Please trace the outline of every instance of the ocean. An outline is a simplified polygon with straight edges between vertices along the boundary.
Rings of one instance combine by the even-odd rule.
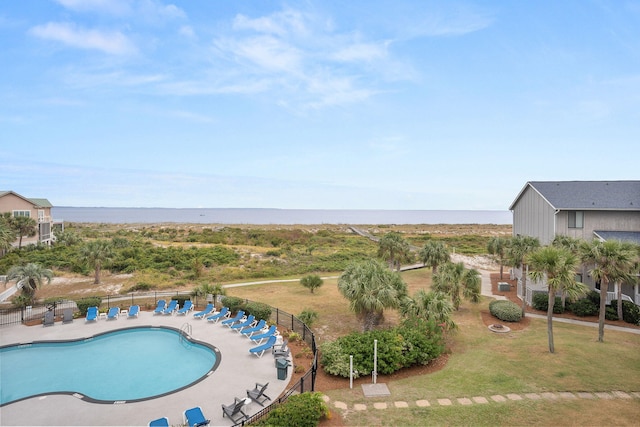
[[[288,225],[297,224],[351,224],[355,225],[394,224],[512,224],[512,215],[510,211],[488,210],[340,210],[245,208],[126,208],[104,207],[53,207],[52,212],[53,220],[69,222],[125,224],[129,223],[183,223],[216,224]]]

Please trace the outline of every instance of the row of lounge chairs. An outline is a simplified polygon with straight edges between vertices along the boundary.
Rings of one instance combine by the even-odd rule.
[[[182,308],[180,308],[177,300],[170,300],[168,306],[165,300],[158,300],[156,308],[153,313],[155,314],[172,315],[174,312],[178,315],[184,315],[194,309],[193,304],[191,300],[186,300]]]
[[[266,320],[262,319],[258,320],[255,316],[250,314],[246,315],[243,310],[239,310],[234,317],[231,317],[231,312],[227,307],[223,307],[216,313],[213,304],[209,304],[203,311],[194,313],[194,318],[205,318],[208,322],[217,323],[226,326],[242,335],[248,338],[257,345],[249,349],[249,353],[261,357],[267,350],[272,349],[275,345],[279,335],[275,325],[267,326]]]
[[[222,404],[223,418],[228,417],[236,424],[249,418],[243,408],[250,403],[255,402],[264,407],[264,403],[272,399],[264,393],[270,383],[265,384],[255,383],[255,388],[246,390],[247,398],[241,398],[235,397],[233,402],[229,405]],[[197,406],[183,412],[183,424],[192,427],[207,426],[211,421],[205,417],[201,407]],[[168,417],[162,417],[149,422],[149,427],[170,427]]]
[[[86,322],[97,321],[99,316],[98,306],[93,306],[88,308],[87,313],[85,319]],[[112,320],[116,319],[120,316],[121,312],[119,307],[111,307],[108,311],[106,315],[106,320]],[[140,310],[140,308],[138,305],[133,305],[128,308],[127,314],[127,318],[137,318]]]

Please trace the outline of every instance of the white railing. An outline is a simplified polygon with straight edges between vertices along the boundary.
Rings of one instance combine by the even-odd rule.
[[[52,222],[52,220],[50,216],[44,216],[42,217],[38,217],[38,223],[48,223]]]
[[[613,300],[617,300],[617,292],[607,292],[606,303],[606,305],[611,305],[611,301]],[[625,300],[630,302],[635,303],[633,299],[629,296],[625,294],[622,294],[622,300],[625,301]],[[599,289],[595,289],[596,292],[600,294],[600,290]]]

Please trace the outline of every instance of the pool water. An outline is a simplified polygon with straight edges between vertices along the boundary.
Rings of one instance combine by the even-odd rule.
[[[177,330],[155,327],[141,327],[118,330],[80,341],[39,343],[17,346],[8,346],[0,349],[0,405],[35,395],[54,393],[78,393],[96,401],[130,401],[158,397],[181,389],[201,380],[217,367],[220,359],[216,349],[188,341]]]

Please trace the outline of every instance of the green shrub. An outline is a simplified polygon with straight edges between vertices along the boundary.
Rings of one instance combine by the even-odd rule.
[[[224,296],[221,300],[222,305],[228,307],[231,312],[235,313],[239,310],[244,309],[245,300],[243,298],[237,297],[228,296]]]
[[[619,318],[617,314],[617,309],[611,306],[606,306],[605,317],[606,320],[610,320],[615,321],[619,320]]]
[[[178,303],[179,307],[183,307],[186,300],[191,300],[190,296],[175,296],[170,299],[178,301]]]
[[[595,305],[599,307],[600,299],[600,293],[594,290],[590,290],[586,297],[586,298],[593,302]]]
[[[493,300],[489,305],[489,309],[491,314],[501,320],[507,322],[519,322],[522,318],[522,308],[515,303],[511,301],[507,300]]]
[[[548,293],[544,292],[538,292],[534,293],[532,301],[532,307],[537,310],[546,311],[548,310]],[[564,308],[562,305],[562,301],[560,297],[556,297],[554,302],[553,313],[558,314],[564,313]]]
[[[270,319],[272,311],[272,307],[266,304],[258,302],[252,302],[247,303],[244,307],[246,314],[250,314],[254,315],[256,319],[264,319],[265,321]]]
[[[76,300],[76,304],[81,316],[86,316],[88,308],[94,306],[98,307],[101,305],[102,301],[101,297],[87,297],[89,298],[84,298],[80,300]]]
[[[322,418],[329,416],[329,409],[324,401],[320,392],[307,392],[290,396],[286,401],[273,410],[264,418],[253,425],[260,426],[289,426],[293,425],[297,427],[316,427]]]
[[[629,301],[623,300],[622,302],[623,320],[628,323],[636,325],[640,323],[640,308],[635,304]],[[617,300],[611,300],[611,307],[615,308],[617,313]]]
[[[415,318],[403,322],[400,326],[386,330],[377,330],[361,333],[355,332],[332,341],[327,341],[321,345],[322,365],[327,373],[349,378],[349,355],[353,355],[354,376],[368,375],[373,369],[374,340],[378,340],[378,360],[377,369],[379,374],[390,374],[400,369],[418,364],[427,364],[432,360],[436,358],[444,351],[444,347],[441,329],[432,322],[427,322],[421,319]]]
[[[318,312],[314,310],[309,308],[306,308],[297,316],[299,320],[306,324],[309,327],[311,327],[313,323],[317,320],[319,316]]]
[[[147,291],[151,289],[155,288],[155,286],[148,283],[142,282],[140,282],[128,288],[128,292],[143,291]]]
[[[580,317],[591,316],[597,315],[599,311],[599,306],[589,298],[583,298],[572,303],[569,308],[574,314]]]

